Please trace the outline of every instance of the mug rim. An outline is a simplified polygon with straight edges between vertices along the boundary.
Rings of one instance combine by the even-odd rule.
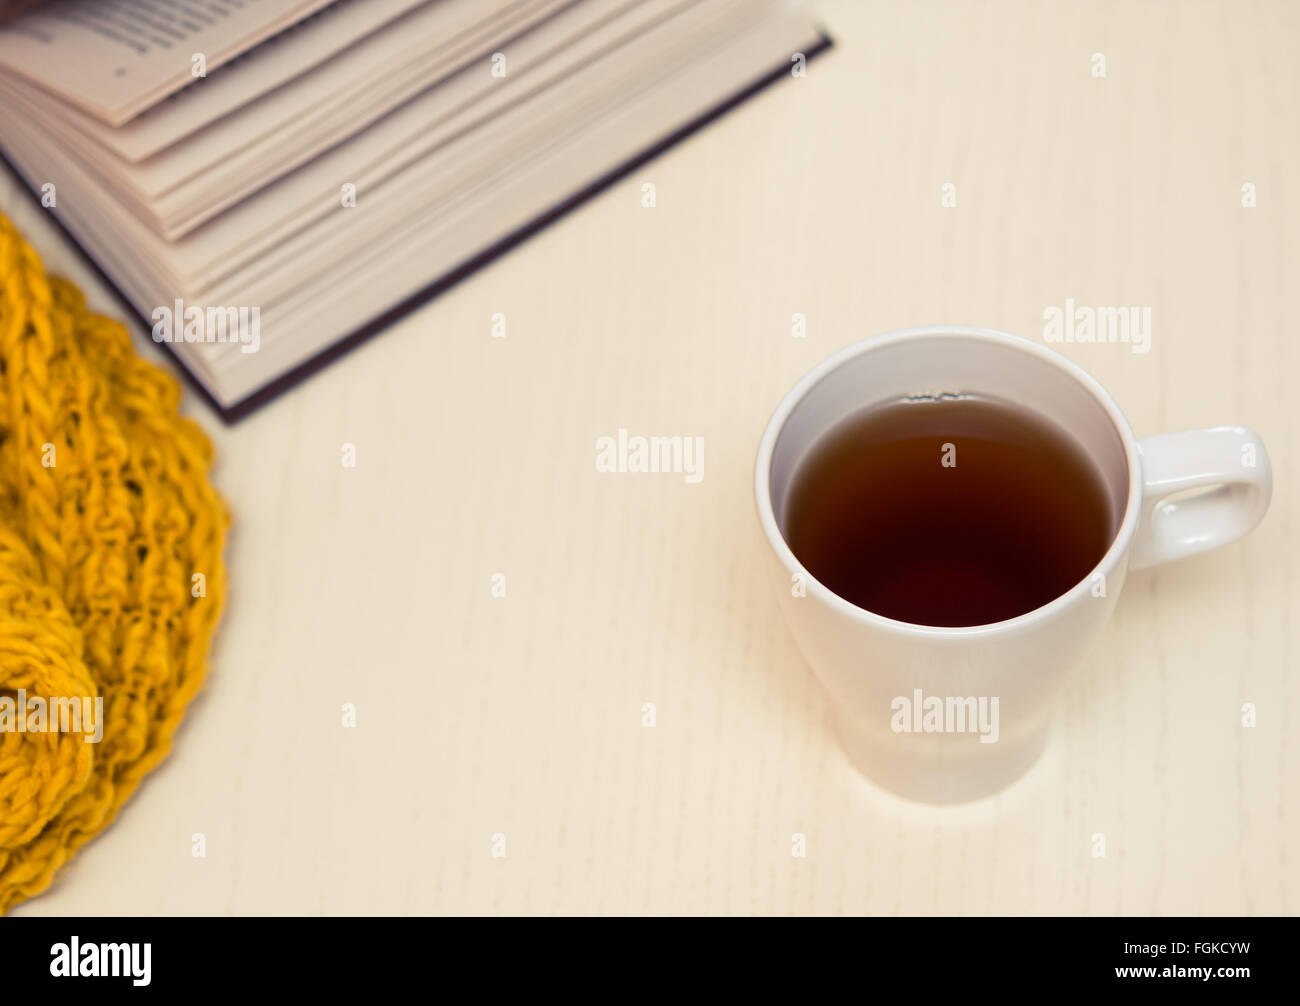
[[[907,635],[954,638],[1011,632],[1052,616],[1073,604],[1087,591],[1096,571],[1111,572],[1127,552],[1137,529],[1142,491],[1140,457],[1137,442],[1129,423],[1111,396],[1095,378],[1067,357],[1034,341],[995,329],[955,325],[935,325],[894,330],[853,342],[821,361],[799,379],[781,399],[763,431],[755,463],[755,497],[760,524],[771,547],[789,572],[804,576],[810,593],[839,613],[865,625]],[[1102,407],[1123,443],[1129,478],[1128,497],[1122,520],[1106,552],[1085,578],[1068,590],[1043,605],[1009,619],[970,626],[932,626],[898,620],[859,607],[823,585],[794,554],[775,519],[771,497],[771,463],[775,446],[791,413],[826,376],[858,356],[892,344],[934,336],[945,337],[958,336],[996,344],[1023,352],[1055,367],[1067,374]]]

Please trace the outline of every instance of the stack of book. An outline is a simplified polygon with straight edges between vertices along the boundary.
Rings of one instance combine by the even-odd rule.
[[[830,43],[797,7],[776,0],[56,0],[25,6],[0,29],[0,145],[7,160],[161,343],[166,343],[224,416],[234,418],[415,306],[763,85],[794,73]]]

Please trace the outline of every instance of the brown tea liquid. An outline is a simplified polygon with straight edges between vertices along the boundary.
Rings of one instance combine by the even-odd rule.
[[[971,397],[907,400],[868,409],[846,419],[818,442],[796,473],[786,511],[785,532],[792,551],[815,578],[850,603],[889,618],[930,626],[974,626],[1005,620],[1032,611],[1068,591],[1091,574],[1109,546],[1115,530],[1105,486],[1095,466],[1073,439],[1039,415],[994,399]]]

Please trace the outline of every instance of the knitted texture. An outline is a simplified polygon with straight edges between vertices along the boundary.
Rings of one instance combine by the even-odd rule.
[[[179,390],[174,379],[137,357],[123,325],[89,312],[74,285],[46,275],[40,260],[5,217],[0,214],[0,702],[30,695],[57,700],[103,697],[98,742],[84,720],[78,731],[0,731],[0,913],[47,888],[60,866],[110,822],[144,776],[166,756],[173,732],[201,683],[224,592],[223,544],[229,515],[207,479],[213,448],[196,424],[177,415]]]

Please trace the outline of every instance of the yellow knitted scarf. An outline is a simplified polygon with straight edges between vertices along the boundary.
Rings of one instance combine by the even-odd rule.
[[[67,282],[47,277],[40,260],[5,217],[0,214],[0,913],[47,888],[60,866],[109,823],[145,775],[167,755],[170,738],[202,680],[225,589],[222,550],[229,514],[207,480],[212,445],[194,422],[176,415],[180,392],[174,379],[137,357],[123,325],[87,311],[81,292]],[[94,717],[95,698],[102,698],[102,717]]]

